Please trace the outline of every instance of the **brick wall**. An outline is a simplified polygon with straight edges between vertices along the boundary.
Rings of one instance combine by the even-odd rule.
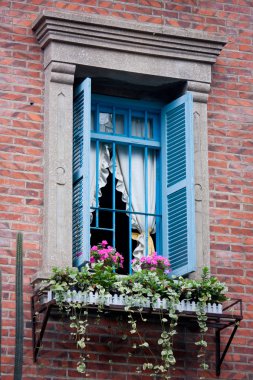
[[[0,37],[1,42],[0,61],[0,84],[1,88],[0,109],[0,156],[1,160],[0,171],[0,263],[3,274],[2,380],[13,380],[14,329],[15,319],[15,237],[17,231],[23,231],[25,244],[24,270],[25,332],[24,370],[23,379],[51,379],[82,378],[73,369],[72,354],[65,336],[62,345],[56,335],[61,336],[66,328],[57,322],[57,333],[47,332],[45,346],[37,366],[32,363],[30,316],[31,277],[40,265],[41,253],[43,210],[43,76],[42,53],[31,31],[31,23],[43,9],[76,12],[96,13],[135,21],[216,32],[226,36],[229,41],[213,69],[212,88],[208,104],[211,246],[211,272],[227,282],[231,295],[244,299],[244,320],[235,337],[223,367],[221,378],[253,380],[253,202],[253,74],[253,4],[251,0],[222,0],[212,1],[192,0],[178,1],[160,0],[114,0],[110,1],[94,0],[31,0],[9,1],[1,0]],[[173,379],[195,379],[197,374],[194,360],[183,362],[178,353],[179,369]],[[128,380],[138,378],[130,370],[122,375],[96,371],[90,378]],[[207,378],[215,378],[214,371],[208,371]],[[191,335],[184,332],[183,338],[191,340]],[[122,364],[119,359],[118,366]]]

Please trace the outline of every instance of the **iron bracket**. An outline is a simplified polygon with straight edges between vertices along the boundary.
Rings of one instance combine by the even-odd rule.
[[[230,346],[238,328],[240,324],[240,322],[243,318],[242,313],[242,301],[241,299],[239,300],[233,300],[233,301],[228,307],[224,308],[223,312],[226,311],[234,306],[239,304],[240,314],[235,316],[233,320],[227,322],[227,324],[217,328],[215,333],[216,339],[216,376],[220,376],[221,370],[221,366],[224,360],[228,350]],[[233,325],[233,329],[229,338],[222,354],[221,353],[221,331],[228,327],[232,327]]]

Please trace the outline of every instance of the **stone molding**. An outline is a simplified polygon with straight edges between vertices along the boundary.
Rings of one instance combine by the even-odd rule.
[[[96,15],[79,15],[71,13],[67,13],[43,11],[41,15],[36,19],[33,25],[33,30],[41,47],[45,48],[50,42],[55,41],[68,43],[85,46],[90,46],[140,54],[147,54],[157,56],[170,57],[174,59],[179,59],[204,62],[207,63],[214,63],[221,50],[226,42],[226,39],[216,34],[211,35],[205,32],[161,26],[154,26],[150,24],[142,24],[118,20],[116,18],[104,17]]]
[[[74,81],[74,76],[76,67],[75,65],[65,64],[66,63],[53,62],[50,71],[50,81],[52,82],[65,84],[69,85],[73,85]]]
[[[36,278],[46,278],[53,266],[72,266],[72,134],[73,92],[74,74],[80,69],[86,77],[90,72],[102,77],[104,73],[110,73],[110,78],[116,78],[123,81],[130,78],[133,88],[136,82],[145,85],[149,83],[162,85],[172,81],[187,81],[187,89],[193,93],[194,105],[194,140],[196,220],[197,274],[201,272],[202,265],[209,265],[209,217],[208,155],[207,122],[207,103],[211,80],[211,67],[226,42],[226,38],[215,35],[210,35],[201,31],[186,30],[124,21],[109,17],[78,15],[69,12],[59,13],[45,11],[34,21],[33,28],[40,45],[44,52],[45,82],[45,201],[43,255],[43,265]]]
[[[46,67],[53,62],[63,62],[87,68],[95,67],[97,72],[101,73],[100,77],[104,76],[104,70],[122,73],[127,72],[132,75],[142,74],[155,77],[173,78],[179,80],[187,80],[205,83],[211,83],[211,66],[216,60],[226,42],[226,38],[216,35],[211,35],[201,31],[189,30],[124,21],[113,18],[102,17],[97,15],[78,15],[66,12],[62,13],[43,11],[33,24],[33,30],[41,47],[44,51],[44,66]]]

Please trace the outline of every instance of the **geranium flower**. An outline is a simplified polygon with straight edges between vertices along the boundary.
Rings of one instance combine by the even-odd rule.
[[[171,271],[170,267],[170,263],[168,259],[160,255],[157,255],[157,252],[153,252],[151,255],[142,257],[139,259],[140,258],[135,258],[131,261],[133,270],[138,271],[143,270],[158,271],[162,271],[162,272],[167,274]]]
[[[116,270],[118,267],[123,268],[124,257],[118,252],[116,250],[114,247],[109,246],[107,241],[103,240],[102,242],[97,245],[95,245],[91,248],[90,255],[90,261],[92,264],[97,263],[101,263],[101,262],[106,266],[114,266]]]

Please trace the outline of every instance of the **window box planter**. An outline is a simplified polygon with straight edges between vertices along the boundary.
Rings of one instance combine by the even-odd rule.
[[[103,299],[100,297],[98,292],[84,292],[78,291],[72,290],[74,291],[67,291],[65,294],[64,301],[70,304],[75,303],[81,303],[89,305],[98,305],[103,303],[103,305],[108,307],[119,306],[126,306],[131,303],[131,299],[126,296],[114,294],[106,294]],[[149,298],[145,298],[147,299],[140,301],[136,299],[132,306],[138,308],[151,308],[154,310],[168,310],[169,306],[168,300],[164,299],[158,298],[156,302],[152,304]],[[176,309],[179,313],[182,312],[195,312],[198,308],[198,303],[194,301],[186,300],[182,300],[177,304]],[[222,314],[222,303],[207,303],[205,310],[206,313]],[[50,289],[47,294],[47,303],[56,298],[54,294]],[[45,301],[45,297],[43,301]]]
[[[136,334],[140,336],[136,315],[137,313],[143,322],[148,321],[151,315],[160,315],[156,322],[161,323],[161,336],[157,343],[161,348],[161,365],[157,366],[151,363],[144,363],[142,370],[152,372],[160,375],[166,373],[175,362],[173,351],[173,336],[176,332],[176,327],[179,321],[187,326],[192,323],[199,326],[199,334],[196,343],[199,352],[198,356],[203,359],[200,365],[203,370],[209,368],[205,362],[205,353],[206,347],[205,334],[209,326],[216,330],[216,373],[219,374],[221,365],[242,317],[241,301],[232,302],[230,306],[231,313],[227,313],[228,308],[222,306],[221,301],[226,299],[224,292],[226,287],[215,278],[211,277],[205,268],[201,280],[193,280],[180,277],[174,280],[158,272],[142,271],[129,276],[120,277],[110,268],[105,268],[99,265],[92,270],[92,274],[87,268],[80,272],[76,268],[55,269],[51,278],[44,287],[36,293],[32,300],[34,356],[35,362],[37,357],[51,309],[55,307],[68,314],[70,319],[70,327],[75,331],[71,334],[76,337],[77,345],[82,351],[82,360],[77,363],[77,371],[86,373],[85,349],[87,340],[86,331],[90,311],[100,314],[104,311],[108,314],[116,312],[125,313],[129,324],[129,334]],[[220,331],[229,326],[234,326],[234,329],[222,355],[220,355]],[[38,334],[38,315],[44,313],[44,318],[40,323],[41,329]],[[235,304],[240,306],[240,310],[237,315],[233,309]],[[142,340],[139,347],[148,347],[148,342]],[[84,309],[85,313],[80,313],[80,309]]]
[[[229,300],[222,305],[220,304],[216,304],[216,310],[212,307],[211,309],[212,304],[208,305],[209,309],[206,314],[207,318],[207,326],[215,331],[216,357],[216,375],[219,376],[221,371],[221,366],[225,358],[240,323],[243,318],[242,311],[242,300]],[[33,346],[33,351],[34,361],[36,362],[42,343],[43,336],[46,329],[47,323],[50,318],[52,310],[59,309],[52,291],[45,289],[36,292],[32,298],[32,324]],[[196,304],[189,301],[181,301],[177,308],[180,326],[187,326],[196,325],[197,318],[196,313]],[[124,305],[110,303],[105,306],[105,310],[114,313],[124,312]],[[233,327],[227,338],[227,342],[225,345],[225,349],[221,350],[221,331],[229,327]],[[96,313],[98,304],[94,302],[94,295],[93,293],[89,304],[87,304],[87,310],[92,312],[92,314]],[[147,308],[143,309],[143,315],[150,314],[159,314],[158,310]],[[73,295],[67,294],[68,298],[67,303],[69,301],[73,302],[76,296],[75,292],[72,291]],[[224,345],[224,340],[223,342],[222,348]]]

